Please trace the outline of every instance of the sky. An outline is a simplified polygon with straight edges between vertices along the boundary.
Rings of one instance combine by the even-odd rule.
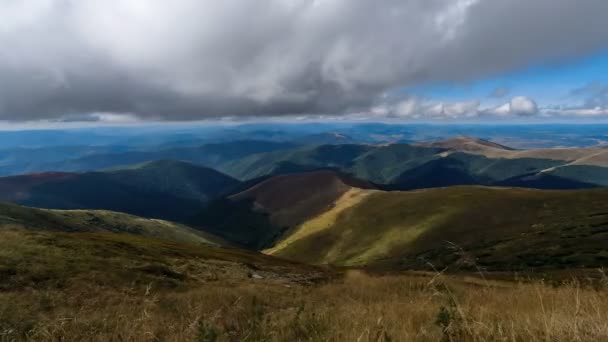
[[[362,0],[32,0],[0,0],[0,121],[13,124],[133,123],[166,121],[306,119],[468,122],[571,121],[608,119],[608,0],[385,0],[381,2]]]

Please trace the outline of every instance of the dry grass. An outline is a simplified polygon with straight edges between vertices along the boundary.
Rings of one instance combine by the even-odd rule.
[[[0,341],[34,340],[39,341],[441,341],[608,341],[608,291],[603,287],[584,286],[576,282],[556,287],[537,282],[529,283],[514,283],[478,280],[474,281],[448,276],[402,275],[372,276],[352,271],[338,281],[316,286],[275,284],[251,279],[239,283],[207,282],[178,290],[145,286],[126,286],[120,289],[79,282],[62,289],[29,289],[0,293]]]

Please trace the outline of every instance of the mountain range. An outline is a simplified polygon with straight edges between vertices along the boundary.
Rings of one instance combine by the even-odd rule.
[[[183,221],[197,213],[205,203],[226,193],[239,184],[237,180],[211,169],[183,162],[161,160],[109,171],[77,173],[68,173],[50,172],[0,178],[0,200],[36,207],[58,209],[102,209],[123,212],[148,217]]]
[[[608,255],[602,244],[607,236],[608,217],[604,208],[608,194],[602,187],[608,184],[608,149],[600,147],[519,150],[481,139],[460,137],[449,140],[410,144],[339,144],[307,146],[276,143],[209,145],[191,150],[189,159],[217,163],[218,170],[184,161],[170,160],[147,161],[138,154],[136,164],[121,166],[132,158],[109,158],[103,170],[82,172],[45,172],[0,178],[0,200],[45,210],[5,205],[3,227],[43,227],[66,231],[101,231],[148,235],[189,242],[206,242],[234,246],[304,263],[396,269],[438,267],[470,267],[474,265],[491,269],[559,268],[574,265],[593,267],[602,265]],[[160,226],[170,227],[171,234],[159,232]],[[162,224],[158,219],[180,222]],[[140,219],[114,211],[144,217]]]
[[[310,170],[317,168],[332,168],[390,189],[402,190],[454,185],[481,185],[514,186],[541,188],[588,188],[608,185],[608,147],[518,150],[483,140],[461,137],[449,140],[429,143],[374,145],[327,145],[275,151],[255,154],[223,165],[220,170],[240,180],[252,179],[263,176]]]

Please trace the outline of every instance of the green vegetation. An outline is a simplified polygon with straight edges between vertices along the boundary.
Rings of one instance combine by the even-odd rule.
[[[245,183],[209,169],[178,161],[157,161],[100,172],[39,174],[0,179],[0,189],[7,200],[58,208],[105,208],[154,217],[168,217],[195,224],[208,234],[180,224],[104,210],[72,210],[40,209],[0,203],[0,341],[377,341],[490,341],[607,340],[608,280],[602,268],[608,265],[608,190],[549,191],[475,186],[441,187],[446,185],[484,184],[565,188],[593,187],[605,181],[604,167],[580,164],[587,159],[600,164],[603,151],[590,155],[584,150],[523,153],[481,140],[461,138],[439,144],[415,145],[329,145],[288,150],[255,144],[242,152],[236,144],[228,147],[217,163],[244,178],[280,174]],[[388,189],[430,188],[410,191],[383,192],[368,180]],[[569,164],[555,156],[566,152]],[[264,250],[265,254],[234,247]]]
[[[180,285],[174,281],[184,282],[218,278],[220,274],[226,279],[243,279],[248,277],[248,272],[255,272],[268,277],[278,277],[274,272],[285,272],[287,277],[294,273],[294,280],[301,273],[309,273],[311,278],[321,276],[313,267],[300,266],[264,255],[231,248],[176,242],[129,234],[36,231],[19,229],[1,229],[0,234],[0,272],[4,275],[0,279],[0,289],[45,288],[51,287],[66,288],[78,283],[111,287],[121,287],[132,283],[139,286],[158,281],[173,283],[167,285]]]
[[[128,213],[140,216],[167,219],[182,222],[186,222],[202,209],[205,203],[225,194],[240,183],[232,178],[211,169],[177,161],[156,161],[123,169],[103,172],[91,172],[79,174],[39,174],[0,178],[0,188],[5,190],[0,195],[0,199],[34,207],[60,209],[103,209]]]
[[[441,144],[420,144],[416,145],[400,144],[374,146],[366,145],[330,145],[295,149],[256,154],[223,165],[222,170],[235,177],[244,180],[265,176],[324,168],[332,168],[375,183],[385,185],[392,189],[411,189],[457,185],[499,185],[544,188],[586,188],[606,185],[608,173],[603,165],[578,165],[561,169],[577,157],[582,160],[593,153],[597,153],[595,149],[570,151],[542,150],[517,151],[502,147],[480,145],[475,139],[464,139],[465,144],[456,146]],[[554,177],[550,179],[543,178],[528,182],[527,177],[555,167]]]
[[[478,277],[415,273],[377,276],[350,270],[340,277],[316,268],[287,263],[260,255],[216,248],[202,248],[119,234],[47,233],[0,230],[0,339],[10,341],[218,341],[444,341],[599,341],[607,339],[608,302],[605,277],[595,284],[572,282],[553,286],[527,280],[501,281]]]
[[[0,203],[0,229],[8,229],[19,228],[31,230],[41,230],[63,232],[97,232],[126,233],[136,235],[146,236],[173,241],[196,244],[215,245],[226,245],[224,241],[207,233],[201,232],[180,224],[156,219],[148,219],[122,213],[100,210],[54,210],[30,208],[11,204]]]
[[[470,187],[451,187],[404,192],[368,192],[364,199],[345,206],[337,203],[336,208],[342,208],[341,212],[332,214],[333,218],[310,234],[297,233],[301,230],[306,230],[315,223],[306,223],[294,230],[293,236],[302,236],[298,239],[287,236],[268,252],[275,255],[308,263],[380,267],[392,269],[428,268],[430,264],[437,268],[450,266],[452,270],[482,267],[492,270],[517,270],[538,268],[555,269],[578,267],[602,267],[608,262],[606,243],[608,239],[608,190],[546,191],[523,189]]]

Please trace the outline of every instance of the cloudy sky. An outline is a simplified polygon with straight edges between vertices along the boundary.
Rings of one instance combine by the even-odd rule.
[[[273,0],[0,0],[0,121],[91,121],[110,122],[258,118],[323,118],[363,120],[546,120],[608,117],[608,0]]]

